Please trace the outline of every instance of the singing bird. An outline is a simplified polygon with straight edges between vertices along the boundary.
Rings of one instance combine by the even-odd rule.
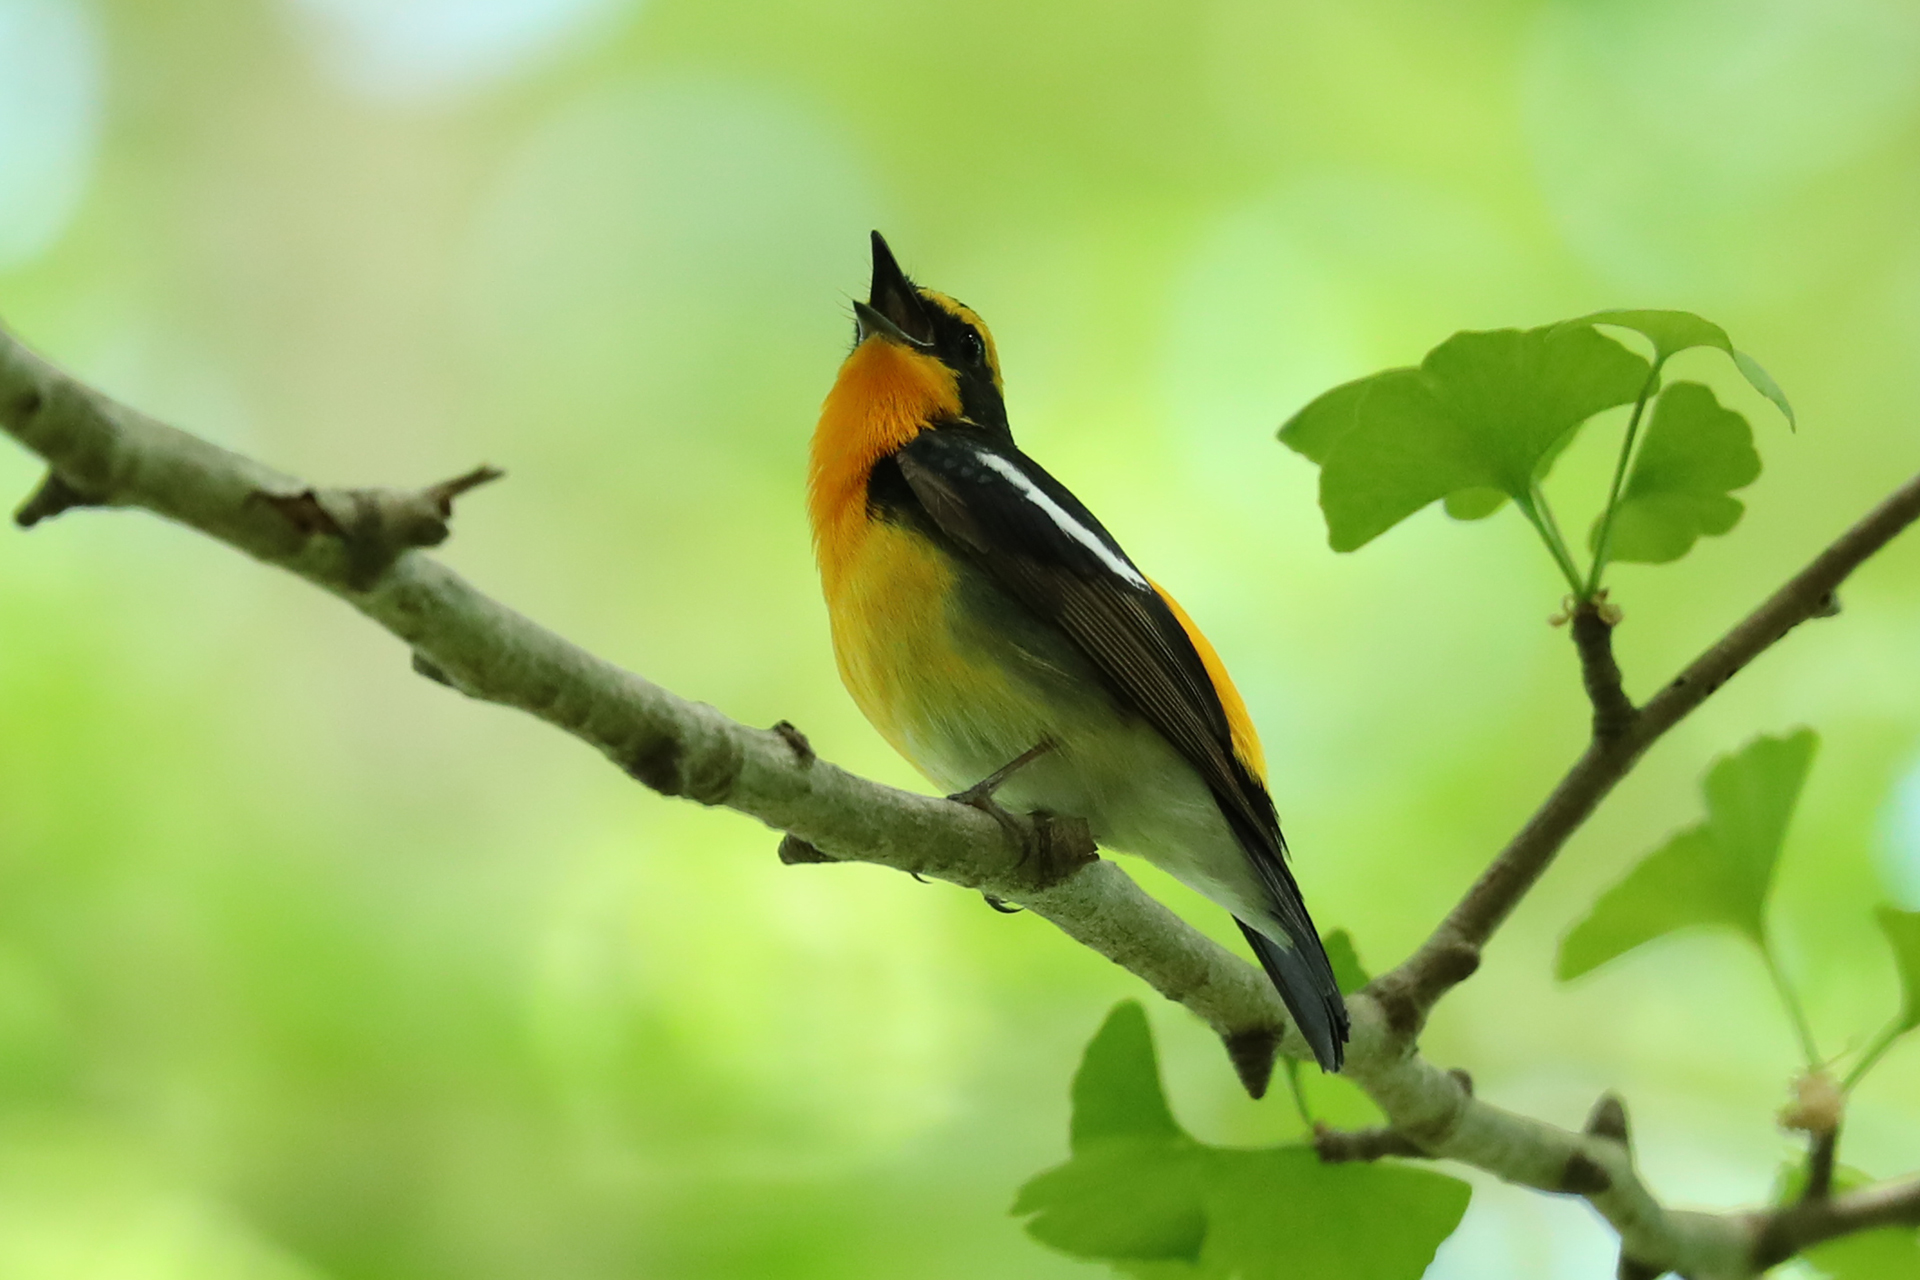
[[[854,303],[857,337],[824,404],[811,444],[807,502],[839,670],[857,705],[892,746],[942,789],[994,801],[1011,809],[1084,819],[1099,845],[1148,859],[1232,913],[1325,1071],[1340,1070],[1349,1021],[1334,975],[1290,870],[1254,727],[1215,650],[1173,598],[1152,582],[1072,492],[1017,447],[1009,429],[996,346],[980,316],[950,297],[913,284],[875,231],[870,298]]]

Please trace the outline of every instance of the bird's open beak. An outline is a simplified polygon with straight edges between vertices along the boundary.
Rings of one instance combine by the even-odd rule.
[[[872,234],[873,271],[869,300],[854,302],[860,342],[877,335],[911,348],[925,348],[931,345],[933,335],[931,319],[917,291],[902,271],[881,234],[876,230]]]

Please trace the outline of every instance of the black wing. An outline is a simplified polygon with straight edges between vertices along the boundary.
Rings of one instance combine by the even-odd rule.
[[[1193,643],[1167,604],[1095,517],[1065,487],[1005,439],[957,425],[923,432],[890,459],[919,508],[958,554],[981,567],[1036,616],[1055,626],[1088,657],[1123,704],[1147,719],[1201,774],[1255,868],[1294,947],[1291,954],[1271,943],[1254,947],[1324,1064],[1337,1070],[1346,1027],[1345,1011],[1317,936],[1285,860],[1285,845],[1267,789],[1234,752],[1226,710]]]

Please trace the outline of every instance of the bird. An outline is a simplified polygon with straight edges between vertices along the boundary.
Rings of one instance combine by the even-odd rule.
[[[869,297],[854,301],[855,339],[823,404],[808,452],[807,508],[839,673],[854,701],[883,738],[934,784],[973,804],[1082,820],[1101,847],[1143,857],[1232,913],[1324,1072],[1340,1071],[1350,1023],[1336,977],[1291,872],[1254,724],[1216,651],[1174,598],[1147,576],[1085,505],[1013,442],[995,341],[978,313],[945,294],[915,285],[875,230]]]

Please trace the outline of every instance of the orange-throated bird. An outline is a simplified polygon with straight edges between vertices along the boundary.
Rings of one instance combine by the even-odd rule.
[[[889,742],[937,785],[959,793],[983,782],[1010,808],[1083,818],[1100,845],[1143,856],[1232,912],[1325,1070],[1340,1068],[1349,1019],[1333,973],[1290,871],[1254,727],[1216,652],[1177,603],[1146,576],[1081,502],[1014,444],[995,349],[984,323],[967,306],[910,282],[876,231],[870,298],[854,304],[858,336],[822,409],[810,451],[809,510],[840,673],[859,707]]]

